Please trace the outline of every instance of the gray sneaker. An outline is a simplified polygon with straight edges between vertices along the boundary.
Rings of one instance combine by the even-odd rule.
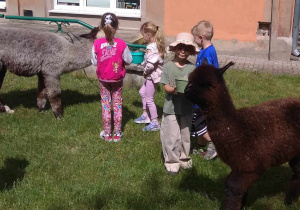
[[[292,51],[292,55],[297,56],[295,57],[299,57],[300,55],[300,53],[298,49],[294,49],[296,50]]]
[[[214,145],[211,141],[208,146],[207,151],[204,157],[205,160],[210,160],[214,159],[217,155],[217,153]]]

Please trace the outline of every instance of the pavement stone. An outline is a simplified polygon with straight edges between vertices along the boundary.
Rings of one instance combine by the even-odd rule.
[[[296,60],[286,61],[280,61],[264,59],[253,58],[249,58],[234,56],[222,55],[220,52],[218,55],[219,65],[222,66],[226,64],[231,61],[235,62],[235,65],[231,68],[238,70],[250,70],[255,71],[268,72],[274,74],[287,74],[296,76],[300,76],[300,60],[294,61]]]
[[[268,72],[274,74],[287,74],[296,76],[300,76],[300,62],[299,58],[292,57],[294,59],[286,62],[273,60],[255,58],[234,56],[227,55],[223,55],[222,52],[218,52],[219,67],[226,64],[231,61],[235,62],[235,65],[231,68],[238,70],[248,70],[253,71]],[[46,22],[36,21],[12,20],[0,19],[0,28],[4,27],[27,28],[34,30],[47,31],[52,30],[52,31],[57,29],[56,25],[50,24]],[[138,34],[138,30],[119,29],[117,32],[117,36],[127,41],[133,40]],[[80,25],[76,25],[71,24],[68,28],[74,33],[76,34],[89,32],[90,30]]]

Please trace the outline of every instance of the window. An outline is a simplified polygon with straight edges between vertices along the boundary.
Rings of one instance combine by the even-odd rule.
[[[117,16],[130,17],[141,17],[140,6],[140,1],[142,0],[54,0],[54,10],[49,11],[52,12],[56,12],[67,13],[80,14],[97,15],[101,15],[107,12],[112,12],[116,14]]]
[[[140,0],[117,0],[117,8],[135,9],[140,9]]]
[[[6,0],[0,0],[0,9],[5,9],[6,7]]]

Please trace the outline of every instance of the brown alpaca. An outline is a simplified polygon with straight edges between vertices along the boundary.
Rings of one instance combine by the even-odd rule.
[[[264,172],[271,166],[278,166],[288,161],[292,171],[292,178],[286,194],[285,203],[290,204],[298,200],[300,193],[300,98],[293,98],[279,99],[266,102],[256,106],[238,109],[235,108],[223,78],[223,74],[233,63],[231,62],[221,69],[217,69],[210,65],[203,65],[198,67],[189,75],[189,82],[185,90],[185,96],[194,103],[199,105],[203,113],[207,118],[207,125],[210,135],[220,157],[225,163],[229,165],[232,171],[227,177],[225,189],[226,193],[226,209],[241,209],[245,203],[247,192],[249,188],[259,177]]]

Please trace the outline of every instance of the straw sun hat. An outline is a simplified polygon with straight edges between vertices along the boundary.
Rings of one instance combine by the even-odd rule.
[[[172,42],[169,46],[168,49],[169,51],[173,51],[173,50],[177,45],[181,43],[182,44],[194,46],[196,52],[199,52],[199,48],[198,47],[194,42],[194,38],[192,34],[186,32],[183,32],[179,33],[176,37],[176,41]]]

